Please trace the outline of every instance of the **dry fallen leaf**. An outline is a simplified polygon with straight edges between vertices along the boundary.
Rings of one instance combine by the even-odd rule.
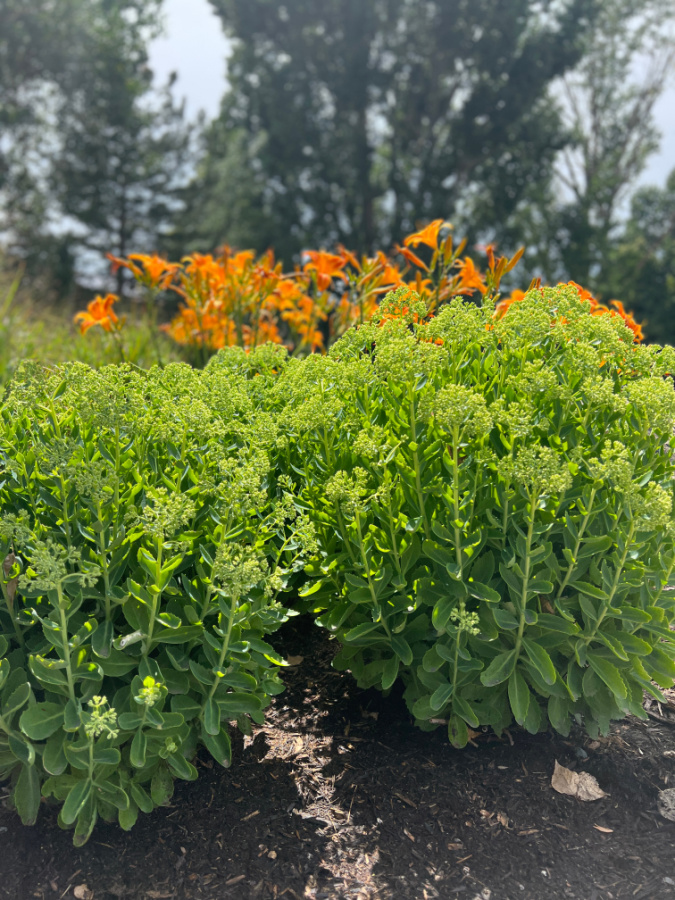
[[[593,827],[597,830],[603,833],[613,833],[614,830],[612,829],[595,824]]]
[[[85,883],[77,886],[73,890],[73,895],[76,900],[93,900],[94,896],[93,890],[92,892]]]
[[[574,772],[559,764],[556,759],[555,767],[550,786],[559,793],[569,795],[583,801],[594,801],[608,796],[600,787],[594,776],[584,772]]]
[[[300,665],[303,662],[304,658],[303,656],[289,656],[286,661],[287,661],[289,667],[292,667]]]
[[[671,788],[660,791],[657,800],[657,806],[659,811],[662,816],[670,821],[675,821],[675,789]]]

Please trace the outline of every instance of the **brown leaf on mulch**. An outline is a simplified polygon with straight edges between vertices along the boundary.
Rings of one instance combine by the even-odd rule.
[[[558,793],[569,795],[583,801],[594,801],[608,796],[600,787],[596,778],[585,772],[575,772],[559,764],[556,759],[551,785]]]

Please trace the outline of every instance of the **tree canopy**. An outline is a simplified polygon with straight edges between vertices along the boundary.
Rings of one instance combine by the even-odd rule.
[[[79,278],[101,278],[104,254],[156,249],[179,209],[178,191],[188,176],[186,165],[190,143],[182,109],[168,89],[156,91],[148,61],[148,42],[159,33],[161,0],[65,0],[57,6],[48,0],[28,5],[12,0],[0,11],[5,27],[0,45],[0,74],[3,100],[0,109],[0,136],[5,136],[3,225],[11,250],[37,268],[56,265],[55,256],[76,267]]]
[[[484,228],[498,228],[513,213],[531,182],[545,179],[564,137],[559,116],[546,97],[549,84],[582,58],[585,31],[598,11],[594,0],[570,0],[544,8],[537,0],[512,0],[506,13],[499,0],[420,2],[416,0],[288,0],[284,4],[257,0],[210,0],[235,46],[229,65],[229,87],[220,116],[211,129],[196,205],[195,240],[206,241],[232,235],[260,248],[272,243],[287,258],[309,243],[329,245],[342,241],[362,251],[396,240],[422,220],[448,217],[477,233]],[[228,197],[251,211],[234,216]]]

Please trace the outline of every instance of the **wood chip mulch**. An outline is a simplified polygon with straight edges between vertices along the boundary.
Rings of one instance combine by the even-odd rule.
[[[102,823],[82,851],[72,847],[70,833],[58,829],[54,810],[45,805],[37,826],[26,829],[0,801],[0,897],[15,900],[70,900],[230,900],[431,900],[451,898],[462,900],[657,900],[675,897],[675,824],[660,817],[655,803],[659,790],[675,786],[675,692],[669,693],[666,704],[649,704],[649,722],[633,719],[617,724],[609,738],[594,742],[579,730],[566,739],[552,733],[531,736],[515,728],[500,741],[486,731],[465,751],[454,751],[443,732],[423,733],[413,727],[400,695],[358,690],[349,674],[336,672],[329,666],[336,645],[303,616],[284,626],[273,642],[295,664],[285,672],[288,691],[276,698],[263,726],[250,738],[237,740],[232,768],[226,772],[204,756],[199,759],[200,778],[195,784],[179,783],[171,805],[141,818],[131,834]],[[562,766],[594,774],[608,797],[590,804],[553,792],[550,781],[556,759]]]

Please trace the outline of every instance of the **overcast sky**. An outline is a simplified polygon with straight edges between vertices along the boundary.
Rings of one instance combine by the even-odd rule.
[[[188,114],[195,115],[201,108],[211,117],[217,113],[225,85],[228,44],[221,30],[219,20],[212,11],[208,0],[164,0],[166,34],[154,43],[151,49],[151,64],[160,82],[165,80],[172,71],[178,72],[177,93],[187,99]],[[675,166],[675,83],[661,98],[656,109],[656,118],[663,135],[661,150],[650,159],[647,169],[640,178],[640,182],[663,185],[668,174]]]

